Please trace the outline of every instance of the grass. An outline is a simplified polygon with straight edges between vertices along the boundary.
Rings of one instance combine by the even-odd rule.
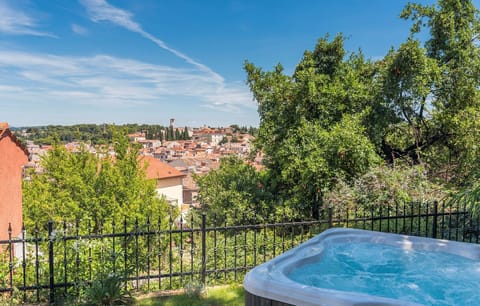
[[[200,294],[190,293],[186,293],[179,295],[155,297],[137,298],[136,305],[147,306],[161,306],[159,305],[172,306],[182,305],[189,306],[220,306],[224,305],[239,306],[243,306],[245,294],[243,287],[236,285],[230,285],[232,286],[213,287],[205,289],[207,290]]]

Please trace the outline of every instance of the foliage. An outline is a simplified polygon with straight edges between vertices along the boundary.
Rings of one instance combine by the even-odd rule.
[[[312,52],[306,51],[292,76],[284,75],[282,65],[277,65],[272,72],[266,72],[250,63],[246,62],[247,81],[253,94],[259,105],[260,127],[255,144],[257,149],[265,153],[264,163],[268,169],[270,188],[280,201],[303,211],[303,216],[316,218],[324,193],[332,187],[333,179],[338,176],[352,179],[380,161],[375,152],[375,148],[367,136],[368,129],[363,124],[369,121],[369,103],[374,102],[373,82],[374,64],[365,60],[362,54],[351,54],[346,60],[342,34],[337,36],[329,42],[328,36],[320,39]]]
[[[105,306],[122,305],[129,305],[133,304],[134,300],[129,291],[125,289],[125,283],[119,275],[113,274],[108,274],[99,273],[96,277],[91,286],[86,289],[85,295],[86,301],[85,305],[90,305],[94,306],[99,305]]]
[[[462,190],[454,195],[450,200],[448,204],[451,206],[457,205],[461,205],[465,206],[468,211],[475,217],[480,216],[480,184],[478,181],[471,186]]]
[[[387,208],[394,209],[399,206],[401,207],[413,202],[422,202],[431,203],[442,200],[448,195],[443,186],[431,182],[428,178],[425,168],[421,166],[408,167],[399,165],[395,167],[383,166],[372,167],[368,172],[350,182],[340,179],[337,183],[334,189],[327,193],[324,200],[330,205],[338,210],[350,210],[357,205],[363,208],[367,211]]]
[[[430,136],[423,146],[428,158],[428,162],[434,165],[434,172],[442,174],[447,181],[459,186],[468,185],[472,178],[472,172],[478,171],[478,150],[474,140],[479,137],[478,119],[480,115],[480,97],[479,93],[480,77],[480,51],[478,45],[480,34],[480,21],[478,11],[471,1],[445,0],[439,0],[436,5],[426,6],[415,4],[408,4],[402,13],[402,18],[413,20],[412,35],[422,30],[424,26],[428,29],[430,34],[426,43],[426,54],[431,60],[435,61],[441,75],[435,82],[429,92],[429,99],[432,110]]]
[[[287,199],[287,203],[295,209],[304,211],[303,216],[311,216],[318,219],[318,212],[324,193],[332,188],[336,178],[340,177],[349,180],[366,171],[373,165],[377,164],[380,160],[371,143],[363,133],[359,118],[354,116],[345,116],[339,123],[334,125],[329,129],[323,129],[318,125],[304,121],[298,129],[287,135],[287,139],[282,149],[285,156],[285,163],[281,172],[282,195]]]
[[[249,220],[260,219],[268,215],[270,211],[272,195],[264,188],[265,184],[266,174],[261,172],[257,172],[254,167],[234,156],[230,156],[222,159],[218,170],[214,170],[202,176],[197,176],[196,180],[199,186],[199,193],[198,198],[202,206],[202,211],[206,211],[211,219],[215,215],[222,216],[225,214],[229,216],[229,222],[237,223],[244,219]]]
[[[160,125],[140,124],[127,124],[123,125],[107,124],[78,124],[69,126],[53,125],[33,127],[25,127],[27,135],[22,137],[20,133],[16,132],[17,137],[24,141],[31,140],[38,144],[50,145],[54,143],[56,138],[63,143],[75,141],[89,143],[93,145],[105,145],[112,142],[113,136],[113,131],[117,129],[123,129],[128,133],[134,133],[141,132],[145,133],[146,139],[173,140],[186,140],[190,139],[186,126],[181,132],[178,128],[170,136],[169,129]],[[21,128],[16,128],[15,131],[21,130]]]
[[[33,229],[36,224],[44,226],[50,221],[65,221],[70,224],[74,224],[76,220],[92,221],[95,232],[113,220],[122,220],[126,216],[146,221],[147,215],[154,220],[165,217],[169,207],[166,201],[158,198],[155,189],[155,182],[146,179],[145,171],[139,164],[137,147],[130,145],[126,136],[115,132],[114,137],[115,158],[110,157],[107,152],[97,155],[92,154],[84,149],[77,153],[70,152],[57,143],[41,160],[42,173],[32,173],[29,180],[24,181],[23,191],[24,219],[27,229]]]
[[[331,39],[327,35],[319,40],[313,51],[306,51],[292,75],[286,75],[280,63],[268,72],[246,61],[247,82],[258,105],[260,124],[255,150],[265,153],[265,164],[273,184],[268,187],[286,203],[304,209],[304,216],[314,216],[324,193],[329,192],[338,178],[346,185],[352,185],[359,176],[380,163],[371,150],[377,152],[385,164],[395,168],[399,164],[414,168],[419,164],[426,170],[424,180],[454,189],[471,184],[478,175],[480,164],[480,148],[474,140],[480,138],[480,50],[478,46],[480,39],[480,17],[472,1],[440,0],[435,5],[407,4],[400,17],[414,21],[410,37],[396,49],[392,49],[383,59],[374,62],[365,60],[361,52],[348,54],[343,47],[344,37],[340,34]],[[327,139],[334,131],[338,134],[355,133],[349,138],[342,138],[345,144],[336,148],[352,148],[352,143],[358,145],[353,151],[364,153],[343,157],[342,150],[329,155]],[[416,34],[425,29],[429,31],[423,48]],[[413,179],[406,172],[400,171],[396,175],[406,175],[401,180]],[[355,124],[344,124],[348,118],[354,118]]]

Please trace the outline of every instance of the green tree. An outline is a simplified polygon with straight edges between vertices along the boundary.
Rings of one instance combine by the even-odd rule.
[[[254,167],[234,156],[223,158],[218,170],[214,170],[205,175],[195,177],[199,187],[199,200],[202,205],[202,210],[208,214],[209,218],[213,218],[215,214],[220,218],[227,217],[230,224],[238,224],[245,222],[261,221],[271,212],[272,194],[266,189],[268,176],[262,172],[257,172]]]
[[[334,178],[338,176],[352,178],[366,171],[370,166],[379,163],[379,158],[375,152],[375,148],[367,136],[367,131],[364,125],[375,96],[373,82],[375,69],[373,64],[365,60],[362,54],[352,54],[345,59],[346,53],[343,47],[343,35],[338,35],[330,42],[328,36],[319,40],[313,52],[307,50],[292,76],[284,75],[282,65],[277,65],[272,72],[266,72],[250,63],[246,62],[247,81],[254,96],[259,105],[260,125],[255,143],[257,149],[265,153],[265,164],[269,171],[275,192],[281,199],[292,207],[301,210],[305,216],[317,217],[318,209],[322,204],[322,194],[333,186]]]
[[[479,93],[480,77],[480,55],[478,46],[480,35],[480,23],[478,11],[470,0],[439,0],[436,5],[426,6],[415,4],[407,5],[401,16],[414,22],[412,29],[412,35],[426,28],[429,32],[426,48],[428,57],[436,61],[441,76],[435,84],[429,94],[430,103],[432,110],[432,124],[435,128],[432,144],[426,151],[430,157],[430,162],[436,164],[435,171],[446,180],[455,184],[460,185],[470,182],[480,165],[479,157],[480,153],[474,139],[480,138],[480,97]]]
[[[57,142],[41,161],[42,173],[32,173],[30,181],[24,181],[24,217],[26,225],[31,228],[36,224],[44,225],[49,221],[66,221],[71,223],[77,220],[90,221],[97,231],[113,220],[120,223],[125,217],[136,218],[144,222],[148,216],[154,220],[165,217],[169,209],[167,202],[158,198],[155,189],[155,182],[147,180],[145,173],[145,169],[140,166],[138,158],[138,148],[129,144],[128,139],[124,133],[113,131],[114,146],[116,154],[114,160],[103,151],[101,158],[84,150],[77,153],[68,152],[64,147]]]
[[[426,50],[421,48],[417,40],[409,39],[395,51],[390,51],[381,63],[382,67],[378,79],[381,89],[378,94],[380,101],[389,112],[389,116],[382,121],[385,125],[381,128],[382,138],[382,152],[389,162],[393,162],[395,158],[408,157],[416,164],[421,162],[422,149],[434,143],[438,137],[429,119],[429,107],[427,99],[429,97],[440,74],[436,61],[426,56]]]

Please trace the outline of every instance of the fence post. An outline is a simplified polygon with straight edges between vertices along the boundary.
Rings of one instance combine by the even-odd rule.
[[[436,201],[434,201],[434,206],[433,219],[432,234],[432,238],[437,238],[437,230],[438,212],[438,202]]]
[[[49,304],[54,306],[55,302],[55,298],[54,277],[54,259],[53,230],[53,222],[49,220],[48,225],[48,251],[49,273]]]
[[[329,228],[332,228],[333,226],[333,209],[332,207],[328,207],[328,224]]]
[[[14,245],[12,242],[12,230],[11,223],[9,223],[8,230],[8,240],[9,246],[8,244],[9,254],[9,281],[10,297],[12,297],[13,293],[13,251]]]
[[[203,286],[205,287],[206,285],[206,215],[204,211],[202,214],[202,218],[201,231],[202,235],[201,239],[202,239],[201,243],[202,245],[201,266],[201,281]]]

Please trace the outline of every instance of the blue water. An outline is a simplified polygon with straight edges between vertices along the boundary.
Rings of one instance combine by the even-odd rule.
[[[295,281],[306,285],[343,291],[358,292],[384,297],[397,299],[427,305],[480,305],[480,262],[463,257],[446,253],[415,250],[407,250],[385,245],[359,242],[350,244],[333,244],[324,251],[318,261],[302,265],[292,270],[288,277]]]

